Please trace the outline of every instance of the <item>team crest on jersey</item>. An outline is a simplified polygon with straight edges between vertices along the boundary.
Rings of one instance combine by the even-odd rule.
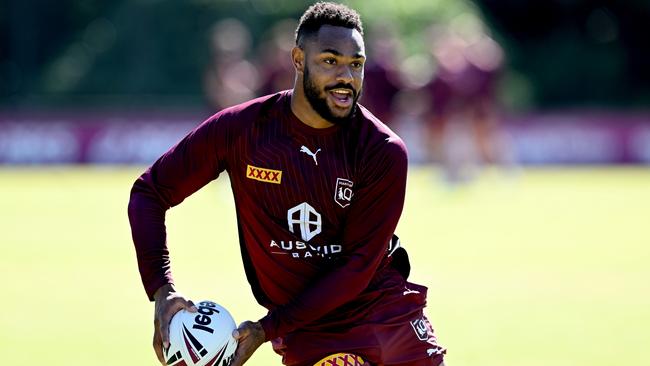
[[[353,194],[352,188],[354,183],[350,180],[342,178],[337,178],[334,199],[336,203],[340,206],[344,208],[350,204]]]
[[[246,176],[247,178],[263,182],[271,183],[276,184],[281,184],[282,171],[257,167],[251,165],[247,165],[246,172]]]
[[[423,341],[427,341],[429,337],[429,327],[430,327],[426,318],[422,317],[421,317],[410,322],[418,338]]]

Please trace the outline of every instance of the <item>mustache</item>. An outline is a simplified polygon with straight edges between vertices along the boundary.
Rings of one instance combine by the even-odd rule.
[[[352,93],[354,98],[355,96],[356,98],[357,92],[351,84],[341,83],[339,83],[333,86],[323,88],[325,89],[323,90],[328,91],[336,89],[349,89]]]

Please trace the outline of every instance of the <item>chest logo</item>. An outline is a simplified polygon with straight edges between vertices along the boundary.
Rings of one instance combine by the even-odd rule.
[[[282,172],[281,170],[276,170],[268,169],[257,167],[251,165],[247,165],[246,172],[246,176],[247,178],[263,182],[277,184],[281,184]]]
[[[314,161],[316,166],[318,166],[318,164],[316,154],[321,150],[320,148],[315,151],[317,152],[312,152],[310,149],[303,145],[302,144],[300,151],[301,152],[305,153],[313,158]]]
[[[334,199],[337,204],[343,208],[347,207],[350,204],[353,194],[352,188],[354,183],[350,180],[342,178],[337,178],[337,181],[335,189]]]
[[[287,215],[287,219],[290,232],[295,234],[295,227],[298,227],[300,232],[301,237],[304,241],[308,241],[321,232],[322,228],[322,221],[321,214],[316,211],[313,207],[306,202],[304,202],[288,210]]]

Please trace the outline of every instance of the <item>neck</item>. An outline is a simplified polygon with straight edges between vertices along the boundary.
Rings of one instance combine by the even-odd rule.
[[[312,107],[305,95],[301,79],[297,77],[291,98],[291,110],[301,122],[313,128],[321,129],[330,127],[334,125],[333,123],[326,120],[319,115]]]

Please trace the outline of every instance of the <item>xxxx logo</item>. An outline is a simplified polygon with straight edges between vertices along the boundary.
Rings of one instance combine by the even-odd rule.
[[[247,178],[269,183],[281,184],[282,172],[283,171],[261,168],[249,165],[247,165],[246,174]]]

